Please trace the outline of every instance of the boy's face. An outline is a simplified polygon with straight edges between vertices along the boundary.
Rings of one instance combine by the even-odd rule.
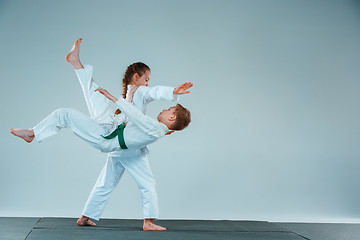
[[[150,79],[151,73],[148,69],[142,76],[137,78],[137,79],[134,80],[134,85],[139,86],[148,86],[148,83]]]
[[[176,107],[174,106],[168,109],[164,109],[163,111],[159,113],[157,117],[158,121],[167,120],[175,120],[176,118],[175,114],[174,113],[176,109]]]

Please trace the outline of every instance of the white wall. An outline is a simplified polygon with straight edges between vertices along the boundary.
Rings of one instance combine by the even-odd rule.
[[[174,86],[185,81],[193,81],[195,85],[190,96],[182,97],[181,102],[192,111],[193,122],[184,132],[171,135],[150,146],[150,160],[157,184],[162,218],[199,219],[248,219],[278,221],[360,221],[359,151],[360,133],[360,4],[356,1],[280,1],[144,1],[47,1],[43,0],[17,1],[0,1],[0,43],[1,119],[0,216],[79,216],[95,181],[106,159],[106,155],[90,147],[68,131],[64,131],[40,144],[34,143],[28,144],[8,133],[10,127],[30,128],[56,108],[71,107],[86,112],[86,105],[74,72],[64,58],[76,38],[84,37],[81,49],[82,62],[94,65],[94,76],[101,85],[117,96],[121,93],[120,81],[127,65],[137,61],[145,61],[152,69],[151,85],[165,85]],[[136,183],[126,174],[109,201],[103,216],[109,218],[142,218],[140,197]],[[149,106],[148,113],[152,116],[170,103],[159,102]]]

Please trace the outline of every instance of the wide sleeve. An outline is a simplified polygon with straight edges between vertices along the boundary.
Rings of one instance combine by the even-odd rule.
[[[122,111],[122,113],[126,115],[130,121],[137,125],[140,129],[146,133],[156,136],[160,134],[162,130],[160,126],[158,121],[153,119],[150,117],[145,115],[131,103],[122,98],[118,98],[120,99],[115,103],[118,108]]]
[[[179,97],[177,96],[179,95],[173,94],[174,89],[173,87],[161,86],[150,87],[144,86],[140,86],[137,90],[142,96],[144,100],[144,102],[148,103],[155,100],[174,101],[178,101]]]

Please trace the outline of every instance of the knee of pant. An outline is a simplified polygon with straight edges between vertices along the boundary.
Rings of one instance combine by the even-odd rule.
[[[110,177],[110,179],[97,182],[96,184],[96,188],[100,190],[101,191],[110,191],[115,188],[116,184],[114,181],[116,179],[111,179]]]
[[[149,193],[156,191],[155,187],[155,183],[147,183],[149,184],[145,184],[139,185],[139,187],[142,193],[147,193],[151,192]]]
[[[67,121],[68,120],[72,118],[70,116],[77,113],[77,111],[73,109],[69,108],[61,108],[56,110],[55,109],[55,114],[59,115],[58,116],[58,117],[62,117],[63,119]]]
[[[73,109],[69,108],[62,108],[55,110],[53,113],[60,122],[63,127],[69,127],[69,123],[70,123],[72,118],[71,115],[73,115],[74,112],[77,112]]]
[[[54,114],[61,115],[67,115],[73,111],[73,109],[67,108],[60,108],[56,110],[55,109]]]
[[[104,186],[102,187],[98,187],[96,190],[96,192],[104,194],[108,194],[112,192],[113,188],[108,187]]]
[[[95,190],[95,192],[104,194],[108,194],[108,193],[112,192],[113,188],[114,188],[113,185],[101,185],[97,186],[94,190]]]

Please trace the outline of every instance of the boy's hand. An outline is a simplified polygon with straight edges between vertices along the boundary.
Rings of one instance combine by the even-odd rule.
[[[95,90],[95,92],[97,91],[102,94],[107,98],[115,103],[119,100],[117,99],[113,96],[106,90],[101,88],[99,88]]]
[[[184,83],[178,86],[178,87],[174,89],[173,94],[181,95],[183,94],[187,94],[191,92],[189,91],[185,91],[188,89],[192,87],[193,87],[193,83],[189,82],[185,82],[187,83]]]
[[[169,135],[173,133],[174,132],[176,131],[172,130],[168,132],[164,135]]]

